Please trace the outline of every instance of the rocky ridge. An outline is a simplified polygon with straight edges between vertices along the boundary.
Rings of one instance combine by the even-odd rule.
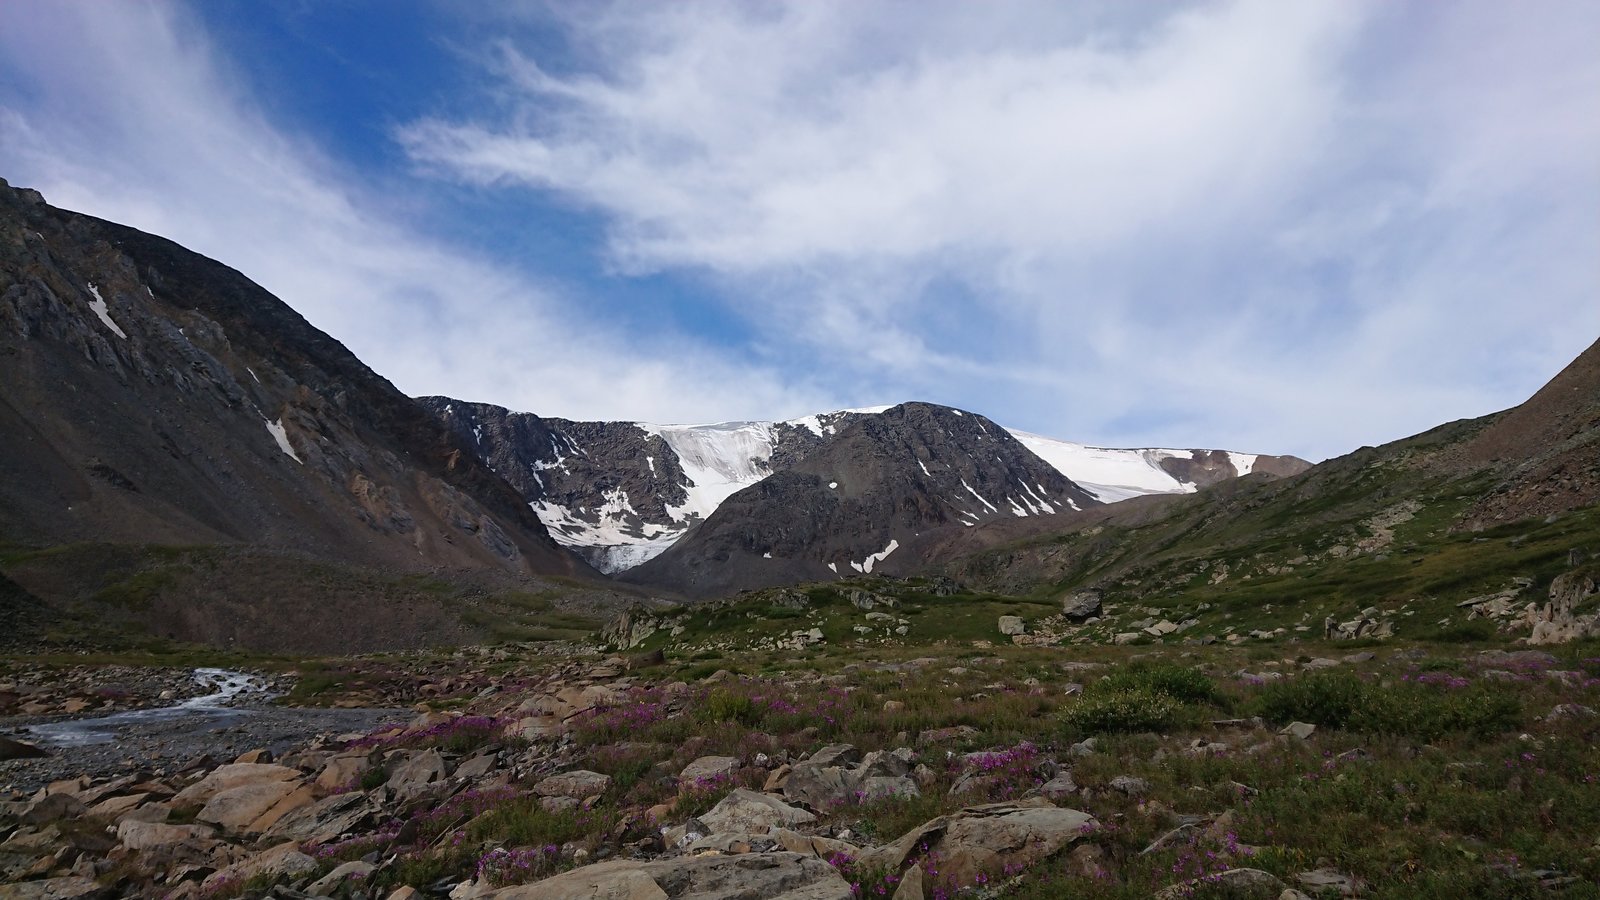
[[[837,440],[855,423],[891,414],[892,407],[836,411],[780,422],[731,422],[703,425],[658,425],[628,422],[578,422],[441,397],[419,399],[522,493],[556,537],[606,573],[617,573],[655,558],[740,489],[788,469]],[[1284,476],[1298,473],[1310,464],[1292,457],[1199,450],[1095,448],[986,425],[1011,437],[1100,502],[1110,502],[1151,493],[1183,493],[1253,472]],[[970,446],[931,447],[933,456],[908,454],[905,462],[969,454]],[[1011,509],[1012,514],[1036,515],[1039,509],[1026,501]],[[990,511],[979,505],[978,520],[988,519]]]

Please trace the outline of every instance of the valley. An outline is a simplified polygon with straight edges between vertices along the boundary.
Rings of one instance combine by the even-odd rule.
[[[0,781],[0,897],[659,898],[1428,897],[1600,897],[1600,342],[1518,407],[1312,464],[1292,457],[1209,449],[1105,449],[1011,430],[974,411],[915,401],[788,420],[671,425],[547,418],[476,401],[405,395],[244,275],[157,237],[47,205],[36,193],[0,184]],[[235,698],[205,692],[245,677],[264,690]]]

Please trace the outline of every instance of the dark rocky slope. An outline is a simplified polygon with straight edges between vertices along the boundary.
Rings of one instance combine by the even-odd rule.
[[[423,409],[276,298],[233,269],[141,231],[47,206],[37,193],[0,184],[0,488],[0,541],[22,550],[73,544],[243,546],[293,559],[414,572],[472,569],[518,581],[544,575],[589,576],[593,571],[555,543],[515,490],[479,461],[474,451]],[[313,598],[247,597],[311,628],[322,622]],[[50,601],[40,558],[11,577]],[[347,610],[339,631],[360,628]]]

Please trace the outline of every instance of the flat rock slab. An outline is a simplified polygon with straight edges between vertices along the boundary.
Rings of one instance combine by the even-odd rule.
[[[902,875],[894,900],[925,900],[947,881],[962,886],[974,885],[981,874],[993,877],[1010,869],[1025,868],[1052,855],[1097,828],[1099,822],[1087,813],[1053,806],[1041,798],[1032,800],[975,806],[926,822],[889,845],[864,852],[859,859],[864,869],[885,869]],[[939,884],[925,883],[920,861],[933,854],[938,858]]]
[[[831,865],[816,857],[787,852],[775,852],[722,856],[683,857],[645,862],[619,860],[590,865],[532,884],[501,889],[486,895],[497,900],[750,900],[852,900],[851,886]]]

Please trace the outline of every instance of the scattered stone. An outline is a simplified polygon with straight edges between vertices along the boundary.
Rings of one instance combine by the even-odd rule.
[[[1309,739],[1316,730],[1316,726],[1314,724],[1302,722],[1292,722],[1280,730],[1279,734],[1302,740]]]
[[[1342,897],[1351,897],[1358,896],[1362,888],[1362,882],[1354,877],[1325,867],[1311,871],[1298,873],[1294,876],[1296,881],[1314,894],[1320,895],[1334,893]]]
[[[1110,788],[1131,797],[1141,797],[1148,793],[1149,787],[1147,780],[1133,776],[1122,775],[1112,778],[1108,784]]]

